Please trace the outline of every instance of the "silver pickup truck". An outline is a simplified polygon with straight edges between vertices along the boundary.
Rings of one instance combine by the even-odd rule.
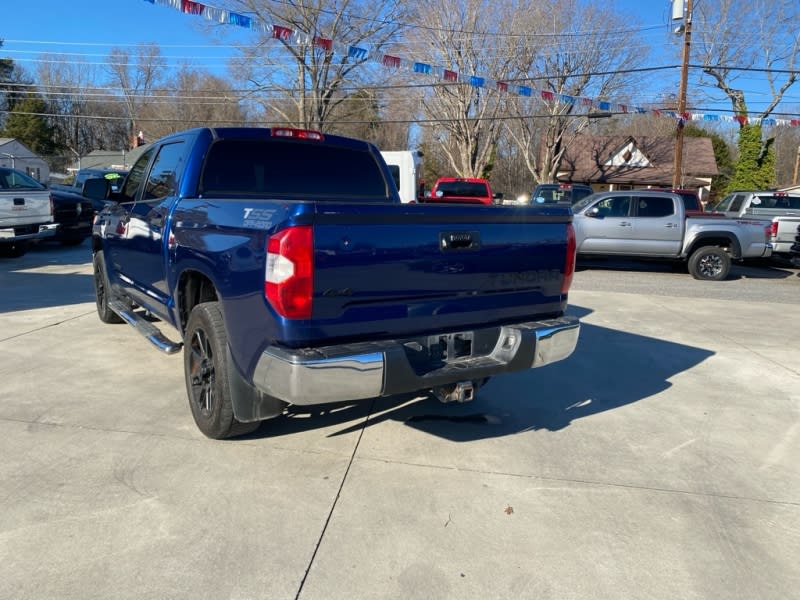
[[[773,254],[788,258],[800,220],[800,194],[772,191],[736,191],[727,195],[714,206],[713,210],[724,214],[729,217],[737,217],[762,220],[769,222],[771,229],[770,242],[773,247]]]
[[[0,255],[20,256],[26,252],[28,241],[52,236],[56,233],[58,225],[54,223],[53,208],[49,190],[33,178],[18,170],[0,166]]]
[[[732,260],[771,256],[772,249],[769,243],[769,225],[762,221],[747,219],[729,219],[721,215],[687,216],[682,198],[677,193],[639,190],[594,193],[573,205],[578,255],[610,255],[655,258],[685,261],[693,278],[704,280],[723,280],[729,275]]]

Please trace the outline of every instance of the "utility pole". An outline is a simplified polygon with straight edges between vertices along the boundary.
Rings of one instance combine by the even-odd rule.
[[[689,57],[690,57],[691,29],[693,0],[685,0],[686,4],[683,13],[683,26],[678,28],[677,32],[683,31],[684,38],[681,73],[678,102],[678,121],[674,157],[673,188],[682,188],[683,143],[684,137],[684,114],[686,110],[686,103]],[[674,0],[674,4],[679,2],[683,5],[683,0]]]

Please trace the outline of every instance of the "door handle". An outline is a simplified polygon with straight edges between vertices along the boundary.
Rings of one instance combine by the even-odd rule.
[[[667,223],[667,224],[663,226],[666,228],[674,228],[678,227],[678,225],[674,223]]]
[[[632,224],[629,222],[620,222],[619,225],[621,227],[630,227]]]

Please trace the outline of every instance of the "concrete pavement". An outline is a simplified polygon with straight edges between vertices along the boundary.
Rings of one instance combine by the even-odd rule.
[[[220,442],[204,439],[192,422],[184,388],[181,356],[164,357],[127,325],[102,325],[94,312],[88,248],[36,250],[21,259],[0,261],[0,499],[0,598],[190,598],[194,599],[523,598],[787,599],[800,589],[800,400],[800,318],[785,318],[793,307],[762,302],[694,298],[591,289],[577,273],[570,308],[584,323],[577,352],[562,364],[492,379],[472,403],[448,407],[430,399],[396,398],[327,407],[318,415],[296,410],[243,439]],[[778,327],[766,327],[765,315],[783,315]],[[666,282],[685,274],[647,273]]]

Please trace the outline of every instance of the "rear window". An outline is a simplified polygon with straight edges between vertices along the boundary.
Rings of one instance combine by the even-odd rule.
[[[764,195],[760,194],[751,201],[751,206],[757,208],[800,209],[800,197],[775,195]]]
[[[679,195],[683,201],[683,203],[685,210],[702,210],[702,207],[697,196],[691,193],[679,193]]]
[[[365,150],[302,141],[284,140],[248,140],[234,139],[217,141],[210,148],[198,192],[205,195],[256,195],[260,196],[303,197],[312,196],[318,199],[353,199],[386,201],[389,197],[389,189],[380,165],[372,154]]]
[[[570,184],[563,185],[558,184],[554,185],[540,185],[535,189],[533,203],[567,203],[574,204],[593,193],[592,189],[587,186],[574,186]]]
[[[0,189],[21,189],[44,190],[45,186],[33,178],[17,170],[4,168],[0,168]]]
[[[439,182],[436,191],[438,197],[487,197],[489,194],[486,184],[477,182],[469,182],[458,181],[454,182]]]

